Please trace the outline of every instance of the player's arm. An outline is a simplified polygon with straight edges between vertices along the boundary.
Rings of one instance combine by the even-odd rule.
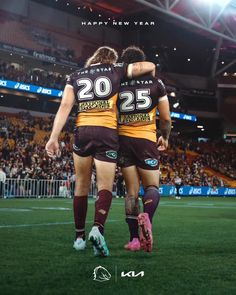
[[[74,104],[75,99],[74,94],[73,87],[72,87],[69,85],[67,85],[64,90],[63,97],[59,108],[55,118],[54,120],[53,129],[50,138],[58,140],[59,135],[65,124],[69,115]]]
[[[54,120],[52,132],[50,136],[50,138],[46,146],[46,150],[49,156],[52,157],[56,155],[59,155],[59,148],[58,139],[61,132],[65,124],[73,106],[75,101],[74,90],[73,92],[73,87],[67,84],[64,90],[63,97],[59,108],[55,118]]]
[[[145,61],[146,62],[138,62],[131,64],[128,65],[127,72],[127,77],[129,78],[136,77],[149,73],[155,73],[155,65],[154,63]]]
[[[151,74],[154,78],[156,75],[156,65],[154,69],[151,73]]]
[[[167,149],[168,145],[168,140],[170,135],[171,129],[171,121],[169,103],[167,95],[166,95],[159,99],[159,102],[157,106],[159,113],[159,126],[161,134],[161,136],[158,140],[158,149],[161,151]]]

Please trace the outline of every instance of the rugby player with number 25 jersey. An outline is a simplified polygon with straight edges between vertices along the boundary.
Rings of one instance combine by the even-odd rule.
[[[152,226],[152,219],[158,206],[160,197],[159,190],[159,161],[158,157],[159,151],[165,150],[168,146],[168,140],[171,128],[171,121],[168,100],[165,87],[161,80],[149,73],[137,78],[125,78],[121,83],[117,105],[119,112],[119,139],[120,143],[119,158],[118,162],[121,167],[125,181],[127,193],[125,200],[126,221],[128,225],[130,233],[130,241],[125,245],[125,249],[132,251],[136,251],[142,249],[147,252],[151,252],[153,247]],[[128,47],[122,54],[121,60],[126,63],[140,62],[145,60],[145,55],[143,51],[136,47]],[[140,177],[145,191],[142,201],[144,212],[139,214],[139,204],[138,195],[140,183]],[[159,112],[160,130],[162,135],[157,142],[156,127],[156,116],[157,108]]]
[[[88,60],[85,67],[70,75],[65,86],[63,97],[58,111],[55,118],[52,132],[46,147],[47,154],[51,157],[59,156],[59,148],[58,137],[66,121],[75,102],[77,105],[77,114],[73,150],[73,156],[76,175],[76,181],[75,194],[73,202],[74,216],[76,236],[73,246],[78,251],[86,249],[85,228],[85,223],[87,211],[88,197],[91,182],[92,166],[95,165],[97,178],[97,184],[98,192],[95,204],[95,213],[93,226],[89,234],[89,239],[92,243],[95,256],[109,256],[109,251],[104,236],[104,226],[111,205],[112,197],[112,188],[114,180],[119,145],[117,127],[117,99],[121,80],[127,77],[136,77],[146,73],[154,72],[155,66],[152,62],[140,62],[129,64],[117,64],[118,55],[116,51],[109,47],[100,47]]]

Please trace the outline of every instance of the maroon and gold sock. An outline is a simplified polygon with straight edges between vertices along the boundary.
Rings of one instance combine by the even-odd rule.
[[[150,186],[146,188],[145,193],[143,199],[144,212],[149,214],[149,218],[151,223],[152,223],[152,219],[157,208],[159,203],[160,197],[159,191],[158,187],[154,186]]]
[[[111,192],[107,190],[100,190],[98,193],[97,199],[95,203],[95,210],[94,225],[97,226],[98,226],[99,230],[103,235],[104,231],[104,225],[108,215],[112,200],[112,192]]]
[[[83,238],[85,241],[85,223],[87,211],[88,201],[88,197],[86,196],[74,196],[73,202],[74,216],[75,227],[76,235],[76,239],[79,237]]]

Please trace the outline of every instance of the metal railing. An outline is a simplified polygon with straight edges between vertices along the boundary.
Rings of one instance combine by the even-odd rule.
[[[15,197],[24,198],[55,198],[59,197],[64,198],[72,198],[74,195],[75,181],[65,180],[23,179],[17,179],[7,178],[5,183],[0,182],[0,198],[11,198]],[[227,196],[236,197],[236,188],[223,187],[211,188],[213,187],[185,186],[180,187],[180,196],[214,196],[212,197],[220,196]],[[176,189],[174,185],[161,185],[159,191],[162,196],[172,196],[176,195]],[[114,182],[112,196],[125,196],[126,192],[125,187],[118,189]],[[97,190],[96,183],[92,182],[90,189],[89,196],[94,198],[97,194]],[[141,197],[144,193],[142,188],[139,193]]]
[[[67,180],[46,180],[42,179],[38,180],[34,179],[17,179],[7,178],[5,184],[1,183],[0,192],[0,197],[10,198],[14,197],[39,198],[52,198],[57,197],[70,198],[74,196],[75,182]],[[96,186],[93,182],[88,196],[96,196],[97,192]]]

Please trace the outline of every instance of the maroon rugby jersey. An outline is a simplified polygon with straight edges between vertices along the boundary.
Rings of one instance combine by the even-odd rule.
[[[139,78],[122,80],[119,92],[119,98],[117,102],[118,109],[119,113],[119,135],[128,136],[138,138],[144,138],[148,139],[152,141],[156,141],[156,112],[157,106],[160,100],[166,99],[166,90],[163,82],[159,79],[150,75],[146,75]]]
[[[76,126],[101,126],[115,129],[117,126],[117,108],[116,104],[121,81],[126,75],[127,69],[127,65],[123,63],[118,64],[95,64],[85,68],[83,68],[70,75],[67,80],[67,85],[73,86],[76,101],[78,106],[78,113],[76,122]]]

